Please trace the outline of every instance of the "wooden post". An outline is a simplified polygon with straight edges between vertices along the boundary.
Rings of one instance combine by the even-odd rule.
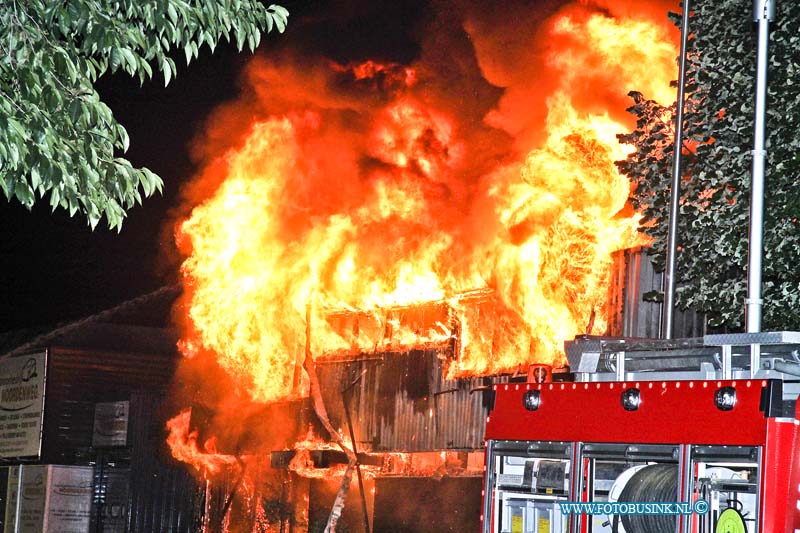
[[[348,457],[348,466],[346,470],[338,493],[332,509],[324,533],[335,533],[337,523],[343,509],[352,475],[353,468],[357,461],[357,457],[353,450],[347,447],[341,434],[334,428],[330,422],[324,402],[311,350],[311,307],[309,303],[306,310],[306,335],[304,367],[309,377],[309,388],[315,413],[331,437]]]

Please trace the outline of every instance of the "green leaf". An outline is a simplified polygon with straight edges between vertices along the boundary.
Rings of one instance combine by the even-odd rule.
[[[174,4],[170,2],[167,7],[168,14],[170,21],[174,24],[172,25],[176,25],[178,21],[178,15],[176,10]]]
[[[128,134],[125,128],[120,125],[116,129],[117,135],[121,141],[122,147],[123,152],[127,152],[129,148],[130,143],[130,139]]]
[[[165,57],[161,64],[161,69],[164,76],[165,84],[164,82],[165,87],[168,85],[171,79],[171,68],[169,63],[168,58]]]
[[[149,177],[143,168],[136,171],[139,183],[142,188],[146,197],[149,197],[152,193],[153,189],[150,183]]]
[[[278,16],[279,17],[273,17],[276,28],[277,28],[279,33],[283,33],[285,30],[286,26],[286,22],[283,18]]]
[[[7,120],[9,126],[22,140],[28,137],[27,133],[25,129],[15,118],[9,117]]]
[[[19,155],[19,146],[15,144],[11,144],[8,148],[10,158],[11,168],[15,169],[18,167],[20,158]]]
[[[30,171],[31,177],[31,185],[34,190],[36,190],[40,187],[41,183],[41,178],[39,172],[38,166],[32,166]]]
[[[236,42],[237,50],[241,51],[243,48],[247,35],[247,34],[241,26],[242,25],[235,26]]]
[[[120,52],[120,48],[115,47],[111,49],[110,60],[110,67],[112,72],[116,72],[120,65],[123,57]]]
[[[89,212],[87,216],[88,218],[89,224],[92,230],[96,229],[96,227],[100,220],[100,214],[95,210],[97,209],[94,209]]]
[[[120,48],[119,51],[125,62],[131,69],[131,73],[135,72],[137,68],[137,64],[136,57],[130,49],[126,48]]]
[[[148,62],[143,60],[140,63],[140,69],[146,73],[148,79],[152,79],[152,68]]]
[[[25,182],[20,180],[16,182],[15,187],[15,195],[18,200],[26,207],[30,209],[33,205],[35,197],[33,191]]]
[[[288,20],[289,12],[287,9],[282,6],[274,4],[271,4],[268,8],[268,10],[278,15],[284,19],[284,20]]]

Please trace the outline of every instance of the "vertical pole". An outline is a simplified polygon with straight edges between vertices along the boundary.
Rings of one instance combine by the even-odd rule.
[[[211,483],[210,479],[206,478],[205,481],[205,500],[204,502],[205,514],[203,518],[201,533],[210,533],[209,527],[211,522],[212,502],[212,496],[213,498]]]
[[[760,332],[763,303],[761,289],[763,242],[763,215],[765,167],[766,161],[765,134],[768,60],[769,24],[775,13],[775,2],[771,0],[754,0],[754,19],[758,24],[758,53],[757,57],[754,129],[754,146],[752,152],[752,166],[748,271],[745,324],[747,333]]]
[[[678,93],[676,104],[675,134],[670,202],[670,208],[666,262],[664,280],[664,298],[661,329],[661,337],[665,339],[673,339],[673,319],[678,225],[681,178],[681,164],[683,137],[683,128],[685,100],[685,83],[688,28],[690,8],[689,0],[684,0],[683,5],[679,67]]]
[[[96,462],[98,474],[95,478],[95,495],[99,496],[96,508],[95,521],[95,533],[102,533],[104,528],[103,512],[106,505],[106,501],[108,490],[108,483],[105,479],[106,474],[105,469],[106,465],[103,450],[101,447],[97,452]]]

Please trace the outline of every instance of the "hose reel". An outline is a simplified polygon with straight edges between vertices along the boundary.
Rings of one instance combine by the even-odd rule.
[[[619,497],[620,502],[669,502],[676,501],[678,490],[678,466],[674,464],[655,464],[643,467],[636,472],[625,485]],[[675,532],[676,515],[650,515],[622,514],[620,518],[626,533],[671,533]]]

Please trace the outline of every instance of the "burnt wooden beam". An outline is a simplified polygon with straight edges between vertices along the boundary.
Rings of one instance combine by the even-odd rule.
[[[347,456],[344,452],[337,450],[312,450],[309,454],[315,468],[326,468],[337,465],[349,463]],[[270,455],[270,464],[272,468],[278,468],[283,469],[288,468],[291,461],[296,455],[296,450],[285,450],[283,451],[272,451]],[[357,456],[359,464],[369,466],[382,466],[384,463],[384,454],[358,453]]]

